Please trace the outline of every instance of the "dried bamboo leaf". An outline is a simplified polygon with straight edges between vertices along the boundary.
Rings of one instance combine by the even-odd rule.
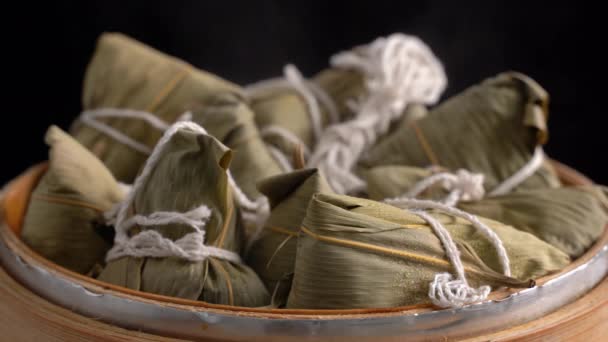
[[[359,100],[368,93],[365,83],[365,75],[358,71],[339,68],[329,68],[320,72],[314,76],[313,81],[328,94],[335,104],[340,115],[340,121],[343,121],[355,115],[349,103]]]
[[[293,134],[311,150],[316,142],[313,133],[313,129],[308,107],[304,99],[295,90],[286,88],[269,91],[261,92],[255,95],[249,97],[251,107],[255,114],[255,122],[260,129],[272,126],[278,126],[289,131]],[[279,136],[272,135],[264,138],[265,140],[280,149],[286,154],[290,154],[294,143]],[[327,116],[326,111],[322,111],[322,121],[324,126],[330,122]]]
[[[243,228],[238,216],[228,179],[227,171],[232,157],[231,151],[214,137],[180,129],[170,140],[158,162],[142,188],[136,195],[132,208],[133,214],[147,215],[160,211],[184,212],[205,204],[213,213],[205,226],[205,244],[238,253],[242,250]],[[210,256],[202,261],[191,261],[175,257],[154,258],[150,257],[138,258],[128,256],[109,262],[98,279],[142,291],[190,299],[198,299],[206,302],[242,306],[265,306],[270,299],[267,291],[258,276],[246,265]],[[131,235],[143,230],[151,229],[174,241],[193,231],[192,226],[177,223],[131,228]]]
[[[271,127],[277,127],[290,133],[309,151],[313,151],[319,138],[315,133],[315,127],[310,106],[303,94],[284,80],[277,86],[255,89],[249,97],[251,107],[255,113],[255,120],[258,127],[262,130]],[[329,125],[343,121],[353,116],[353,110],[347,104],[364,96],[367,92],[364,82],[364,75],[357,71],[337,68],[329,68],[319,73],[310,80],[302,80],[311,96],[315,98],[319,111],[319,129],[323,129]],[[294,140],[277,134],[266,134],[263,139],[268,143],[279,149],[284,155],[292,155],[294,147]],[[319,97],[319,93],[325,94]]]
[[[524,190],[499,196],[487,197],[477,201],[461,201],[457,206],[468,212],[502,222],[523,231],[528,232],[551,244],[574,258],[579,257],[599,238],[608,222],[606,214],[606,198],[600,189],[595,186],[542,188]],[[370,198],[378,200],[403,196],[414,184],[433,174],[430,170],[406,166],[388,165],[370,169],[365,172]],[[447,195],[441,184],[437,184],[422,194],[421,198],[439,200]]]
[[[257,273],[270,291],[274,293],[274,303],[279,306],[284,305],[291,285],[291,276],[293,272],[296,255],[297,235],[306,213],[306,209],[310,200],[315,193],[331,192],[330,187],[321,176],[316,169],[305,169],[272,177],[259,183],[260,191],[269,198],[272,208],[271,213],[259,238],[252,246],[247,257],[247,262]]]
[[[551,244],[569,255],[574,259],[582,255],[603,233],[608,222],[606,207],[602,202],[606,203],[606,196],[594,186],[584,187],[567,187],[543,189],[532,189],[506,195],[486,198],[480,201],[460,202],[459,207],[469,212],[494,219],[511,225],[522,231],[528,232]]]
[[[287,308],[323,309],[372,308],[401,306],[429,302],[428,287],[436,273],[452,271],[440,242],[423,220],[414,214],[386,204],[365,199],[336,195],[316,194],[311,201],[299,235],[294,277],[287,304]],[[496,251],[488,240],[466,221],[432,211],[428,213],[441,222],[459,245],[468,281],[474,287],[484,284],[495,288],[503,286],[514,287],[526,287],[529,280],[561,269],[571,261],[566,254],[530,234],[488,219],[482,219],[502,240],[509,257],[513,278],[502,275]]]
[[[83,274],[89,272],[96,263],[101,262],[110,245],[100,230],[110,231],[111,227],[105,227],[102,213],[110,209],[124,197],[123,191],[111,174],[101,162],[84,147],[56,126],[51,126],[46,134],[45,141],[50,146],[49,159],[50,167],[34,190],[25,218],[22,233],[23,241],[41,255],[54,262],[69,269]]]
[[[255,125],[253,113],[245,101],[235,93],[227,93],[218,93],[209,100],[205,106],[193,110],[192,120],[204,127],[208,132],[234,151],[234,155],[230,168],[236,182],[249,198],[254,200],[261,196],[256,187],[256,181],[281,173],[280,167],[270,154]]]
[[[453,170],[462,168],[485,175],[485,189],[493,189],[518,171],[531,160],[536,147],[545,143],[547,139],[547,117],[548,95],[539,85],[527,76],[517,73],[510,72],[498,75],[466,90],[462,93],[449,99],[430,112],[428,116],[414,122],[403,122],[402,126],[372,148],[359,164],[363,168],[386,165],[405,165],[421,167],[432,165],[444,167]],[[515,189],[520,189],[558,186],[559,182],[552,167],[547,162]]]
[[[194,106],[204,105],[216,92],[240,92],[239,88],[235,85],[209,73],[199,70],[176,58],[166,55],[128,37],[118,33],[105,33],[99,39],[95,52],[86,72],[83,90],[83,106],[85,110],[101,108],[116,108],[138,110],[149,112],[168,123],[172,123],[182,114]],[[147,156],[76,120],[71,131],[78,141],[93,151],[108,167],[119,181],[131,183]],[[137,141],[152,148],[163,133],[141,120],[126,118],[100,119],[100,120]]]

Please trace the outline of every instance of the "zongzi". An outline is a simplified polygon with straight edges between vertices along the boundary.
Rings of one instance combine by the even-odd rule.
[[[541,146],[547,139],[547,117],[548,95],[536,82],[523,74],[508,72],[487,80],[446,101],[431,111],[426,117],[416,121],[406,122],[389,136],[372,148],[358,164],[364,169],[384,165],[404,165],[422,167],[431,165],[454,170],[462,168],[485,176],[484,188],[489,189],[488,193],[497,195],[520,189],[544,187],[555,187],[560,184],[553,169],[543,157]]]
[[[271,205],[271,212],[260,235],[250,248],[247,258],[247,263],[257,272],[269,291],[273,292],[273,304],[280,306],[285,304],[291,283],[296,255],[297,236],[306,213],[306,209],[310,200],[315,193],[331,192],[329,186],[315,169],[304,169],[272,177],[262,181],[258,185],[261,192],[268,197]]]
[[[446,85],[446,77],[442,66],[429,48],[416,37],[399,34],[394,34],[388,37],[379,38],[370,44],[356,48],[352,51],[341,52],[332,58],[332,64],[336,67],[360,73],[364,76],[365,91],[350,103],[356,114],[354,118],[329,127],[324,131],[315,150],[311,156],[308,167],[318,167],[334,191],[343,194],[356,194],[364,190],[365,184],[355,173],[354,169],[360,157],[372,147],[392,127],[394,122],[403,117],[405,121],[416,120],[411,114],[424,114],[425,111],[408,111],[409,104],[432,105],[438,100]]]
[[[499,221],[532,234],[556,247],[569,255],[574,259],[583,254],[597,239],[602,233],[608,221],[606,213],[606,198],[603,192],[595,186],[586,186],[528,189],[502,195],[459,201],[457,207],[471,213]],[[428,169],[397,165],[386,165],[365,170],[365,177],[367,181],[370,198],[378,200],[401,197],[426,180],[440,173],[434,173]],[[415,197],[427,199],[439,200],[447,195],[445,184],[437,182]]]
[[[294,168],[285,156],[292,155],[295,146],[302,146],[305,154],[308,157],[315,146],[323,130],[327,125],[339,122],[340,115],[332,98],[314,82],[304,79],[294,65],[287,65],[284,70],[285,79],[278,79],[264,80],[244,88],[252,108],[255,113],[255,120],[265,141],[276,151],[273,155],[281,164],[285,171],[290,171]]]
[[[440,239],[434,234],[429,223],[415,211],[403,210],[390,205],[365,199],[336,195],[316,194],[311,201],[299,235],[294,277],[286,308],[319,309],[379,308],[429,303],[429,286],[438,272],[450,272],[452,268]],[[560,270],[570,262],[568,255],[528,233],[520,231],[495,221],[479,218],[501,239],[508,256],[511,276],[502,275],[500,255],[487,237],[475,229],[472,222],[434,211],[424,212],[444,226],[454,239],[459,248],[466,275],[471,286],[488,285],[492,287],[525,287],[529,285],[529,280]]]
[[[219,140],[233,151],[233,157],[229,168],[236,182],[248,198],[253,201],[259,200],[261,195],[256,188],[256,183],[260,180],[281,173],[281,169],[279,165],[271,156],[259,133],[254,121],[254,115],[244,99],[236,94],[228,92],[226,93],[219,93],[211,97],[206,105],[192,111],[192,121],[204,127],[207,132]]]
[[[54,262],[71,270],[81,273],[87,273],[98,263],[103,262],[104,255],[111,246],[112,227],[107,226],[103,214],[124,198],[124,191],[101,161],[71,137],[56,126],[51,126],[46,134],[45,141],[50,146],[49,159],[49,167],[34,190],[27,210],[21,235],[24,242],[41,255]]]
[[[133,189],[116,214],[116,236],[114,245],[107,255],[108,264],[99,277],[100,280],[142,291],[221,304],[253,307],[266,305],[269,301],[268,292],[259,278],[240,258],[243,239],[243,227],[238,217],[229,180],[228,168],[232,157],[232,152],[198,125],[191,122],[178,122],[168,129],[159,142],[133,185]]]
[[[238,86],[206,72],[197,69],[178,59],[164,54],[121,34],[107,33],[100,37],[93,57],[86,71],[82,97],[84,112],[71,129],[73,135],[103,161],[118,180],[131,183],[167,125],[175,121],[193,106],[205,104],[212,95],[218,92],[239,92]]]

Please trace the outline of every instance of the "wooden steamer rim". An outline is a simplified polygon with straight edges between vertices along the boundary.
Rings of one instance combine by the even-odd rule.
[[[536,287],[519,291],[507,289],[493,292],[488,301],[458,309],[436,310],[429,305],[374,309],[320,310],[257,309],[213,304],[141,292],[102,282],[70,271],[47,260],[30,249],[14,233],[19,230],[29,199],[29,195],[46,169],[46,164],[40,164],[28,170],[5,188],[0,195],[0,261],[9,274],[40,296],[83,315],[130,329],[141,330],[168,336],[199,339],[204,338],[227,340],[277,339],[306,340],[312,336],[316,337],[382,341],[397,340],[404,336],[413,341],[437,338],[461,338],[494,332],[525,323],[546,315],[578,299],[599,284],[602,291],[594,307],[606,307],[608,298],[605,294],[608,282],[608,228],[592,248],[561,272],[539,279]],[[592,184],[590,180],[564,165],[553,162],[563,183],[570,185]]]

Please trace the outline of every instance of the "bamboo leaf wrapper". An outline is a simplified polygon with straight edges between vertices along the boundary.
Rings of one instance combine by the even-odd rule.
[[[102,214],[124,198],[124,192],[110,173],[101,162],[84,147],[56,126],[51,126],[47,132],[45,140],[50,147],[49,158],[50,167],[34,190],[26,214],[21,238],[34,250],[48,259],[71,270],[81,273],[88,273],[96,263],[101,263],[106,252],[110,247],[110,243],[104,237],[104,229],[110,235],[112,227],[106,227]]]
[[[547,117],[548,95],[536,82],[524,75],[516,73],[503,73],[468,89],[462,93],[449,99],[432,110],[425,118],[412,122],[404,122],[402,126],[372,148],[359,164],[362,169],[385,165],[401,165],[423,167],[432,165],[454,170],[462,168],[472,172],[485,174],[485,188],[491,190],[520,170],[532,159],[536,148],[547,141]],[[514,190],[543,187],[555,187],[560,184],[551,166],[545,161],[538,170],[515,188]]]
[[[134,215],[150,215],[157,212],[185,212],[203,204],[210,209],[211,215],[204,228],[204,244],[239,254],[242,248],[243,232],[242,222],[238,218],[227,172],[233,153],[212,136],[181,130],[169,140],[160,158],[135,198],[130,212]],[[138,257],[127,256],[109,262],[98,279],[142,291],[221,304],[244,306],[262,306],[269,302],[269,294],[255,272],[244,264],[210,256],[201,261],[192,261],[173,256],[167,257]],[[166,238],[176,241],[192,231],[190,226],[179,223],[169,223],[164,225],[136,226],[129,231],[132,236],[143,230],[154,230]]]
[[[436,273],[450,271],[451,266],[438,239],[424,221],[414,214],[389,205],[364,199],[336,195],[318,194],[311,201],[299,235],[294,279],[286,308],[324,309],[379,308],[428,303],[428,286]],[[565,253],[529,234],[491,220],[483,220],[502,240],[509,257],[513,279],[502,275],[496,252],[488,240],[474,229],[469,222],[439,213],[429,212],[433,217],[442,222],[459,246],[468,279],[472,286],[486,284],[495,288],[503,286],[512,287],[527,287],[528,280],[561,270],[569,263],[569,257]]]

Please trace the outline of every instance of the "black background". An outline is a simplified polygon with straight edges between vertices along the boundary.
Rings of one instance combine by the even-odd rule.
[[[0,181],[4,183],[30,165],[46,158],[47,151],[42,139],[47,126],[54,123],[65,129],[80,110],[80,90],[85,69],[99,34],[105,31],[119,31],[230,80],[242,84],[279,75],[285,62],[295,63],[306,76],[325,67],[331,54],[397,31],[417,35],[423,39],[443,62],[449,79],[449,86],[444,96],[450,96],[483,79],[505,70],[516,70],[529,74],[551,93],[550,142],[545,149],[550,156],[571,165],[601,183],[608,184],[608,165],[603,140],[603,114],[595,107],[606,99],[590,99],[588,94],[594,85],[581,81],[586,68],[579,46],[580,38],[586,34],[579,27],[580,16],[575,3],[558,2],[430,1],[292,1],[150,1],[58,2],[45,5],[25,3],[15,23],[5,30],[13,39],[4,42],[3,52],[14,60],[6,64],[12,77],[6,82],[9,86],[5,92],[4,133],[0,137],[6,156],[0,175]]]

